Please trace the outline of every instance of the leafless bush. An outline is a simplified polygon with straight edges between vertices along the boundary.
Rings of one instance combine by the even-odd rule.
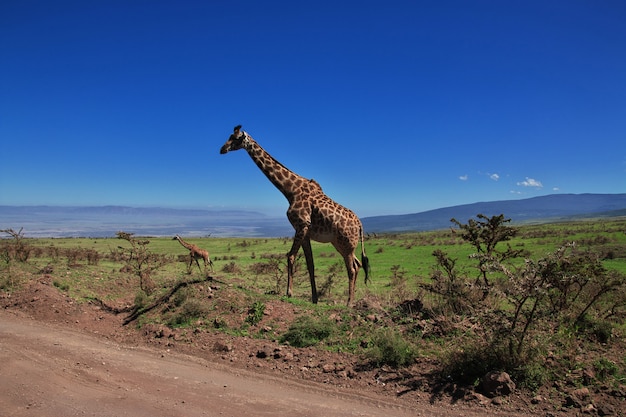
[[[222,269],[223,272],[228,273],[240,273],[241,271],[240,267],[233,261],[232,261],[229,263],[224,265]]]
[[[125,268],[133,272],[139,279],[140,287],[146,294],[150,295],[155,287],[154,283],[151,276],[154,272],[170,261],[166,256],[152,253],[148,249],[149,240],[135,238],[134,234],[121,231],[117,233],[118,238],[125,240],[130,243],[130,248],[119,247],[121,259],[125,262]]]
[[[30,256],[33,247],[25,242],[22,228],[17,232],[12,229],[6,229],[0,230],[1,233],[7,234],[13,239],[10,241],[4,241],[4,238],[0,249],[2,258],[7,264],[12,260],[20,262],[27,262]]]
[[[330,296],[333,288],[337,281],[337,277],[342,273],[343,263],[335,263],[329,266],[325,279],[318,288],[318,295],[323,296]]]

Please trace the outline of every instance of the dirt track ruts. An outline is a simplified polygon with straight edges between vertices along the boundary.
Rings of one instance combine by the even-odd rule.
[[[453,406],[444,407],[425,404],[409,409],[386,399],[355,391],[335,389],[331,386],[315,383],[307,384],[242,370],[180,354],[143,347],[123,346],[99,336],[54,324],[44,324],[5,310],[0,310],[0,416],[151,416],[230,416],[237,417],[289,415],[293,417],[304,416],[454,416],[478,416],[482,414]]]

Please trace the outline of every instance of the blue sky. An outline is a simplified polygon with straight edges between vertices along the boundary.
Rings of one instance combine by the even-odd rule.
[[[284,165],[302,176],[317,179],[329,196],[362,216],[410,213],[472,202],[525,198],[555,193],[626,193],[626,3],[622,1],[498,1],[185,1],[8,1],[0,2],[0,154],[0,205],[111,205],[254,209],[281,216],[288,204],[243,151],[220,155],[219,150],[237,123]]]

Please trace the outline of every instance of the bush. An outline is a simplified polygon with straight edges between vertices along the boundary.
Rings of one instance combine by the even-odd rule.
[[[600,381],[604,381],[610,376],[616,375],[619,371],[619,367],[613,362],[605,358],[602,358],[595,360],[593,365],[596,372],[596,376]]]
[[[197,299],[187,299],[181,306],[177,313],[170,319],[169,323],[172,325],[182,325],[187,324],[193,320],[193,319],[201,317],[205,315],[207,311],[205,306]]]
[[[138,290],[135,296],[134,303],[135,307],[137,308],[141,308],[145,307],[148,303],[149,298],[148,297],[148,296],[142,289]]]
[[[68,292],[70,287],[68,283],[59,281],[55,279],[53,282],[53,286],[57,288],[62,291]]]
[[[245,322],[253,326],[257,324],[262,320],[265,310],[265,304],[257,300],[250,309],[246,318]]]
[[[239,273],[242,271],[241,270],[237,264],[235,262],[231,261],[230,263],[224,265],[222,269],[222,272],[229,273]]]
[[[391,329],[380,329],[374,335],[371,341],[371,346],[368,350],[367,355],[370,361],[377,366],[388,365],[396,367],[402,367],[412,364],[417,356],[417,352],[414,346],[405,340],[401,334]]]
[[[316,320],[309,316],[302,316],[294,321],[287,332],[280,339],[281,343],[288,343],[292,346],[297,347],[305,347],[312,346],[329,337],[333,332],[334,328],[332,323],[326,319],[320,319]]]
[[[14,239],[11,241],[2,241],[2,245],[0,249],[3,258],[7,264],[12,260],[18,261],[23,263],[27,261],[33,249],[31,245],[27,244],[22,233],[23,228],[16,232],[12,229],[6,229],[0,230],[0,233],[4,233],[9,235]]]

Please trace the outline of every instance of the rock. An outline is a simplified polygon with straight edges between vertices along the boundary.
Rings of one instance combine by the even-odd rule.
[[[565,406],[568,407],[583,408],[590,404],[590,392],[588,388],[581,388],[573,390],[566,398],[565,401]]]
[[[590,369],[585,369],[582,374],[583,382],[584,385],[591,385],[594,381],[596,377],[594,370]]]
[[[544,397],[540,395],[536,395],[531,399],[531,403],[537,405],[535,404],[539,404],[545,401],[545,397]]]
[[[323,372],[326,373],[330,373],[335,371],[336,369],[335,365],[333,364],[324,364],[322,367]]]
[[[229,352],[233,351],[234,348],[232,343],[231,342],[217,341],[214,344],[214,350],[218,352]]]
[[[597,412],[599,416],[610,416],[615,415],[615,411],[614,407],[609,404],[602,404],[597,407]]]
[[[482,392],[487,396],[491,398],[502,395],[509,395],[515,390],[516,386],[509,376],[506,372],[490,372],[482,378]]]
[[[480,405],[485,406],[489,404],[490,402],[489,398],[479,393],[474,392],[470,392],[472,393],[468,393],[465,397],[465,400],[469,402],[475,402]]]
[[[146,324],[143,329],[145,336],[151,336],[151,335],[155,338],[164,338],[166,339],[173,336],[172,330],[169,327],[161,325],[153,324]]]

